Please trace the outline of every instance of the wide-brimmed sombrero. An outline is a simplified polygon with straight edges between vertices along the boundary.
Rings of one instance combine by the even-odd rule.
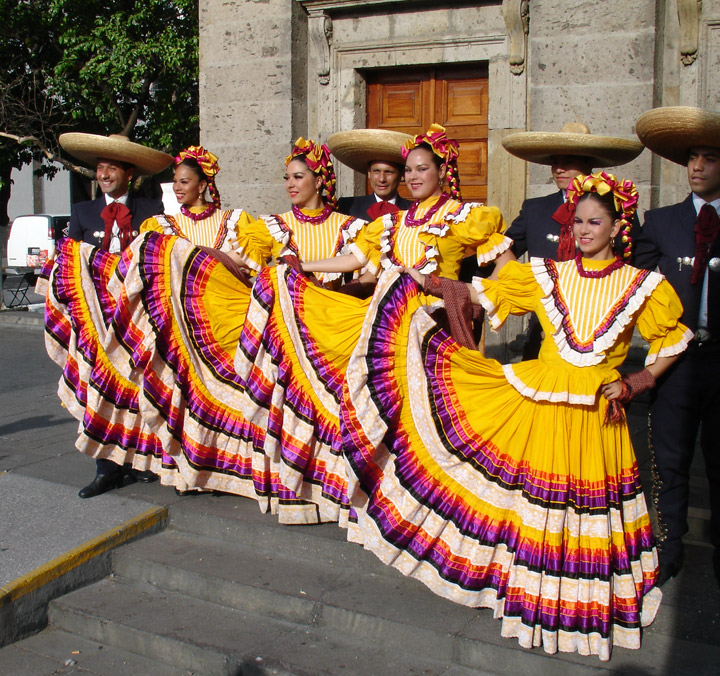
[[[361,173],[367,173],[369,162],[380,161],[402,165],[406,162],[402,156],[402,147],[405,142],[412,139],[410,135],[400,132],[381,129],[358,129],[333,133],[329,138],[327,143],[333,155],[342,163]]]
[[[97,165],[99,158],[112,159],[134,165],[138,174],[149,175],[158,173],[167,167],[175,159],[170,155],[131,141],[126,136],[120,135],[105,136],[92,134],[71,132],[59,135],[59,144],[69,153],[80,160],[92,166]]]
[[[560,132],[520,132],[509,135],[502,140],[502,144],[509,153],[530,162],[547,165],[553,164],[553,158],[560,155],[567,155],[591,158],[593,168],[601,168],[622,165],[635,159],[643,150],[643,145],[634,140],[591,134],[587,126],[581,123],[567,123]]]
[[[636,121],[636,132],[642,143],[655,153],[673,162],[687,166],[690,147],[707,147],[720,148],[720,113],[714,112],[692,107],[661,107],[643,113]]]

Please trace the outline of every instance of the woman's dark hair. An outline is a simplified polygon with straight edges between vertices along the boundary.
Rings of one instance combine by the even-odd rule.
[[[604,195],[601,195],[596,192],[586,192],[580,196],[577,201],[578,204],[587,199],[592,199],[600,204],[606,211],[613,220],[622,218],[622,213],[616,208],[613,193],[609,192]]]
[[[209,177],[205,174],[199,164],[194,158],[187,157],[175,166],[177,167],[181,166],[185,166],[192,170],[196,175],[199,181],[206,181],[208,184],[212,182]]]
[[[444,163],[442,159],[434,152],[432,147],[427,143],[423,142],[418,145],[409,152],[411,152],[417,149],[423,149],[427,150],[430,154],[434,163],[439,170]]]

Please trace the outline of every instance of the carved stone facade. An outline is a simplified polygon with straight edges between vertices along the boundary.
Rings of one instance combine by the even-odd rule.
[[[283,160],[297,135],[325,141],[333,131],[366,126],[366,71],[437,64],[477,64],[487,69],[489,85],[488,136],[488,203],[499,206],[510,222],[526,196],[543,195],[552,190],[548,167],[528,165],[508,155],[501,146],[503,136],[522,129],[556,131],[569,121],[583,121],[595,133],[634,138],[634,120],[644,111],[660,105],[693,105],[720,111],[720,2],[693,0],[605,0],[601,3],[569,3],[564,0],[525,0],[432,2],[417,0],[200,0],[201,142],[219,155],[223,169],[218,179],[224,202],[259,214],[287,207],[282,186]],[[616,173],[634,179],[640,188],[642,209],[678,201],[688,192],[684,169],[646,153]],[[363,190],[363,181],[341,166],[337,169],[340,195]]]

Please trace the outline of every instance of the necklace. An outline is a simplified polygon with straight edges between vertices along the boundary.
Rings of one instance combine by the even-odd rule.
[[[307,223],[316,224],[324,222],[333,210],[332,206],[329,203],[325,204],[321,213],[315,216],[309,216],[302,212],[302,210],[296,205],[292,205],[292,213],[297,220]]]
[[[582,252],[578,252],[575,257],[576,266],[579,274],[581,277],[590,278],[603,278],[607,276],[624,265],[624,261],[620,257],[616,257],[614,261],[605,268],[596,270],[586,270],[582,264]]]
[[[197,213],[193,212],[185,205],[181,205],[180,210],[183,215],[195,221],[199,221],[204,219],[208,217],[213,214],[216,209],[215,203],[208,203],[207,207],[201,212]]]
[[[437,201],[428,211],[423,217],[417,218],[415,217],[420,201],[420,200],[414,201],[406,213],[404,221],[406,226],[413,227],[424,225],[430,221],[431,219],[450,198],[450,194],[442,192]]]

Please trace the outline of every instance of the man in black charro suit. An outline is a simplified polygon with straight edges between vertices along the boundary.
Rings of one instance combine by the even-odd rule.
[[[648,148],[665,158],[686,167],[691,193],[683,202],[646,211],[643,228],[636,235],[634,246],[634,265],[649,269],[657,267],[673,286],[683,304],[682,322],[696,334],[682,356],[659,380],[653,393],[650,412],[651,446],[657,479],[654,494],[660,528],[659,548],[660,570],[659,584],[676,575],[683,565],[683,536],[688,529],[689,470],[699,433],[709,485],[714,574],[720,585],[720,216],[720,114],[695,108],[673,107],[654,109],[642,115],[635,124],[638,135]]]
[[[172,161],[172,156],[132,142],[125,136],[112,135],[107,137],[98,135],[79,133],[69,133],[60,135],[59,142],[66,151],[95,168],[95,174],[102,196],[96,199],[72,204],[68,235],[71,239],[88,243],[114,253],[120,253],[138,233],[141,222],[163,212],[162,201],[132,195],[128,189],[136,171],[142,174],[155,174],[167,167]],[[79,497],[84,498],[94,497],[122,484],[123,478],[123,468],[108,459],[97,458],[96,463],[96,475],[92,482],[79,491]],[[148,473],[140,473],[139,478],[149,480],[155,478]]]

